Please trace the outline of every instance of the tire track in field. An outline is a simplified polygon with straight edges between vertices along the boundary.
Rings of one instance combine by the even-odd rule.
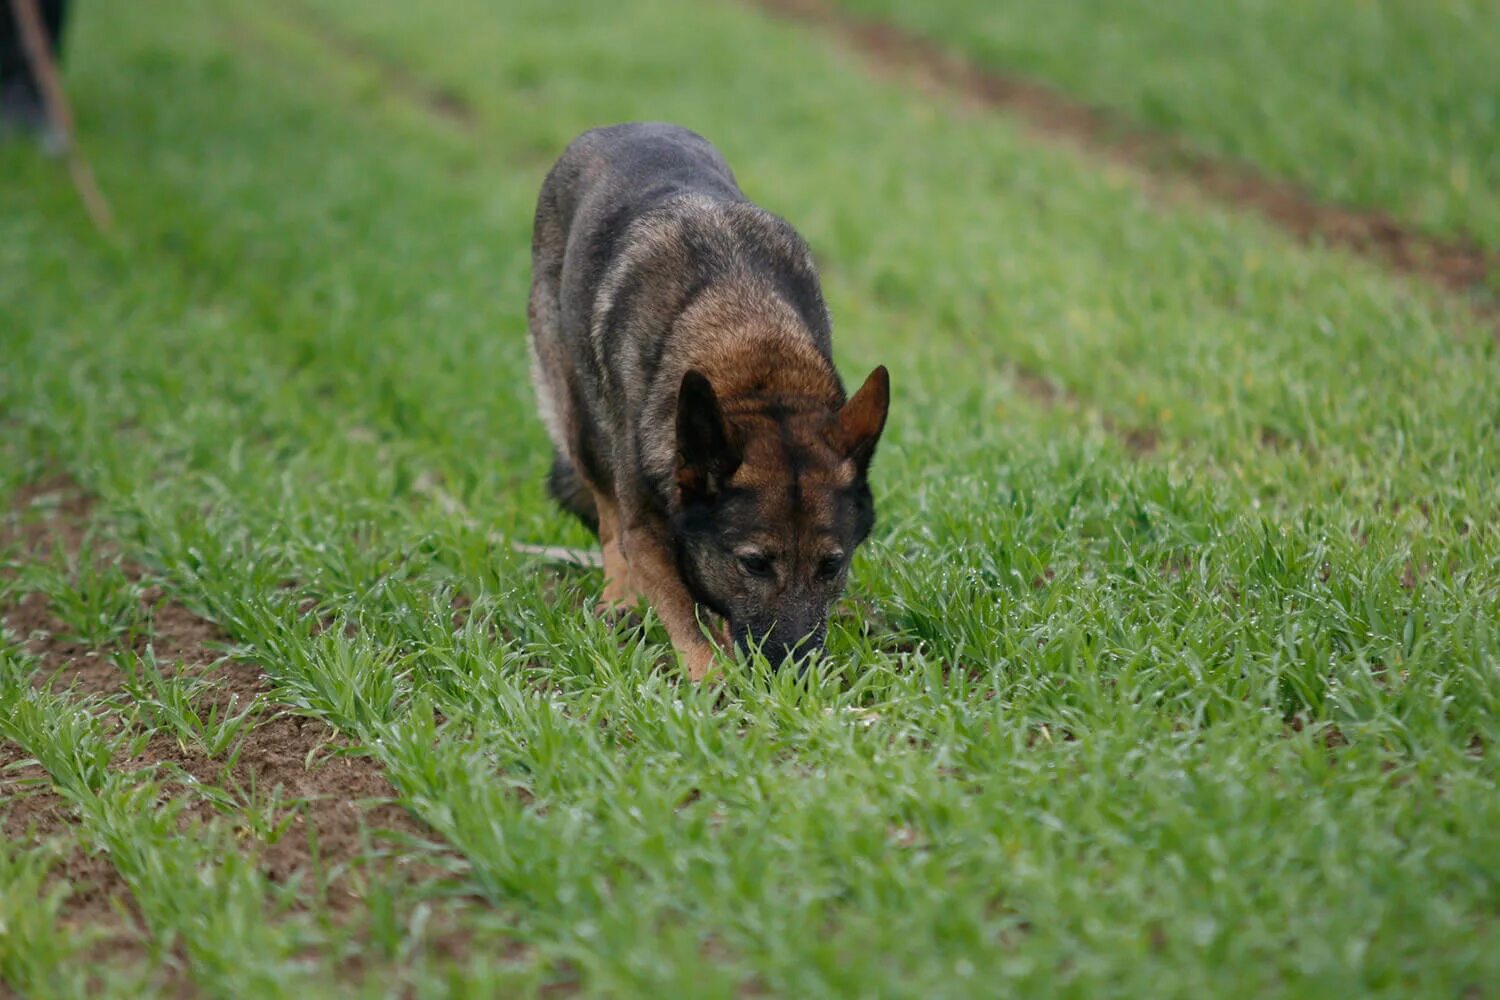
[[[5,807],[0,833],[12,842],[60,840],[70,843],[49,872],[45,890],[61,889],[64,893],[57,911],[60,926],[88,931],[94,940],[77,957],[99,964],[132,965],[146,961],[150,947],[150,933],[123,877],[104,853],[92,849],[79,838],[80,820],[70,803],[52,787],[48,773],[36,763],[26,763],[30,755],[15,743],[0,737],[0,800]],[[23,488],[12,498],[10,514],[20,523],[8,524],[0,519],[0,551],[12,557],[40,559],[56,547],[73,554],[83,548],[91,504],[65,481],[53,480]],[[0,604],[0,628],[9,629],[26,651],[38,656],[37,643],[51,641],[58,631],[42,636],[42,623],[53,623],[43,595],[29,592],[13,603]],[[64,639],[57,642],[68,650],[52,658],[41,655],[42,664],[76,661],[81,689],[92,689],[101,663]],[[167,963],[163,988],[187,988]],[[34,505],[50,509],[50,516],[42,520],[22,518]]]
[[[406,839],[431,842],[435,834],[395,802],[395,793],[379,764],[371,757],[347,754],[348,741],[322,721],[274,711],[254,710],[227,761],[190,748],[170,726],[159,726],[137,758],[114,761],[115,768],[167,767],[198,787],[269,791],[279,786],[296,813],[285,832],[272,843],[256,844],[257,864],[269,881],[282,886],[315,871],[334,872],[321,901],[335,918],[359,921],[366,902],[357,890],[359,862],[367,857],[372,829]],[[32,592],[0,609],[0,621],[39,662],[32,683],[99,697],[132,697],[112,653],[153,654],[164,676],[204,682],[192,700],[200,715],[214,710],[221,718],[269,700],[273,685],[253,666],[223,655],[232,638],[220,627],[165,596],[158,586],[140,587],[140,569],[120,563],[136,591],[137,611],[150,624],[110,645],[93,645],[74,638],[44,593]],[[57,877],[73,887],[60,912],[64,922],[100,932],[91,955],[114,963],[143,961],[150,952],[150,934],[125,880],[105,856],[79,847],[56,867]],[[86,546],[93,501],[70,480],[55,478],[21,489],[11,501],[12,526],[0,519],[0,544],[34,560],[59,549],[71,560],[117,557]],[[51,787],[38,767],[14,768],[27,757],[17,746],[0,739],[0,791],[9,805],[1,832],[8,836],[63,837],[78,829],[79,820],[68,801]],[[417,881],[439,877],[439,869],[419,861],[402,865],[406,879]],[[428,943],[434,950],[456,956],[463,946],[438,929]],[[200,797],[186,814],[204,823],[220,815],[213,803]],[[358,978],[358,963],[345,963],[342,971]],[[184,970],[168,968],[171,986]]]
[[[1182,141],[1077,100],[1039,82],[982,67],[932,41],[890,23],[840,10],[831,0],[747,0],[777,18],[813,26],[865,57],[877,70],[981,108],[1005,111],[1019,117],[1034,135],[1138,170],[1152,193],[1166,198],[1182,191],[1259,216],[1304,243],[1335,245],[1466,299],[1477,312],[1489,319],[1500,318],[1500,305],[1485,295],[1486,283],[1500,276],[1500,254],[1487,252],[1469,239],[1445,239],[1418,231],[1384,212],[1321,202],[1291,184],[1266,177],[1244,165],[1201,153]]]
[[[105,854],[89,848],[78,836],[80,822],[68,802],[51,788],[49,775],[16,744],[0,738],[0,834],[13,844],[40,844],[54,840],[63,842],[43,884],[43,892],[64,891],[56,912],[60,928],[88,935],[90,940],[73,956],[94,965],[130,966],[144,961],[149,953],[149,929],[135,904],[125,881]],[[166,970],[165,986],[178,981],[170,970]],[[0,982],[0,996],[4,995],[4,984]]]

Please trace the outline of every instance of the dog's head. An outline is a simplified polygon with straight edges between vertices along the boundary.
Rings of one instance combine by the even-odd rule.
[[[822,648],[830,607],[844,589],[850,560],[873,526],[875,513],[866,475],[886,419],[889,398],[889,373],[880,366],[842,407],[806,412],[769,405],[725,414],[709,380],[695,370],[685,373],[677,404],[677,505],[673,523],[682,574],[694,598],[726,619],[736,646],[758,645],[772,663]]]

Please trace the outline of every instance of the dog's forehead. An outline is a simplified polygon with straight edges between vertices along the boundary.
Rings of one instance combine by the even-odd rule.
[[[751,435],[742,445],[742,462],[729,484],[752,498],[758,532],[768,541],[774,537],[781,546],[801,548],[814,547],[825,537],[837,537],[840,501],[857,479],[856,464],[836,450],[821,433],[795,434],[783,426],[776,433]]]
[[[791,428],[781,425],[772,434],[765,431],[748,435],[741,444],[741,463],[731,480],[731,485],[743,489],[768,492],[780,491],[815,493],[845,489],[853,485],[857,474],[856,464],[832,446],[825,436],[814,428]]]

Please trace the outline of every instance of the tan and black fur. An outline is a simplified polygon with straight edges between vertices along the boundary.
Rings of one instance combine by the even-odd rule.
[[[773,661],[821,646],[829,607],[843,590],[849,559],[873,526],[874,510],[866,474],[888,410],[888,375],[878,367],[852,398],[847,398],[831,360],[831,328],[811,254],[792,226],[746,200],[720,153],[696,133],[666,124],[628,124],[588,131],[570,144],[542,186],[535,219],[530,315],[537,400],[555,450],[549,486],[557,501],[596,531],[603,546],[606,608],[649,599],[696,680],[706,675],[714,654],[695,613],[702,606],[722,616],[735,643],[759,646]]]

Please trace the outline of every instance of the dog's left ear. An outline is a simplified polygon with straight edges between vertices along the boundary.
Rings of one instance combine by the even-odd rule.
[[[707,378],[697,370],[687,370],[680,385],[677,409],[677,481],[682,502],[687,505],[712,501],[739,467],[741,459],[722,414],[715,391]]]
[[[837,417],[837,443],[843,452],[854,460],[862,474],[867,470],[886,421],[889,403],[889,375],[885,366],[878,366],[867,378],[862,386],[841,408]]]

